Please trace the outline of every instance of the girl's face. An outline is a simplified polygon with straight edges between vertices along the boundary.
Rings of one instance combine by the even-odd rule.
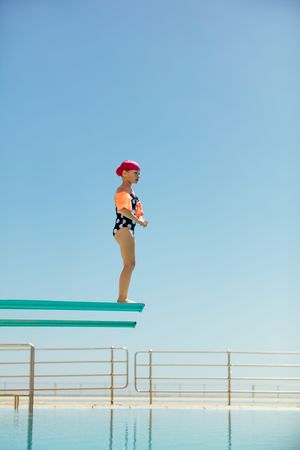
[[[123,177],[125,180],[126,181],[132,184],[135,183],[137,183],[140,177],[140,171],[138,170],[129,170],[127,171],[123,171]]]

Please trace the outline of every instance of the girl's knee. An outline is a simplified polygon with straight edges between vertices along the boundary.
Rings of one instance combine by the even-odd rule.
[[[130,260],[125,262],[124,263],[124,269],[130,270],[133,271],[135,267],[135,260]]]

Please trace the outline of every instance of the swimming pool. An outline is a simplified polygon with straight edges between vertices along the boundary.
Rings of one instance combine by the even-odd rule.
[[[92,409],[82,408],[36,409],[31,417],[25,409],[15,413],[10,409],[2,408],[0,412],[0,450],[144,450],[190,449],[223,450],[300,450],[300,411],[272,410],[239,410],[213,409],[180,409],[172,408],[132,409],[128,408],[116,409]]]

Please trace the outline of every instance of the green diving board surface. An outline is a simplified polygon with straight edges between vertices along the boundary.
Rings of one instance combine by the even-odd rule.
[[[131,328],[135,328],[137,322],[127,321],[100,321],[78,320],[34,320],[12,319],[0,319],[0,327],[57,327],[112,327]]]
[[[64,310],[97,311],[114,311],[137,312],[142,312],[145,305],[142,303],[130,303],[104,302],[68,301],[52,300],[16,300],[12,299],[10,300],[0,300],[0,309],[11,309],[18,310],[22,309],[39,310]]]

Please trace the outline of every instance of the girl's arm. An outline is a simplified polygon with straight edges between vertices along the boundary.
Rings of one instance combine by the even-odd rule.
[[[117,211],[122,214],[124,216],[130,219],[135,221],[140,225],[144,227],[145,227],[148,225],[148,221],[145,220],[141,217],[139,218],[134,215],[126,208],[123,208]]]
[[[133,214],[132,213],[130,210],[124,207],[125,208],[119,209],[118,208],[118,212],[124,216],[131,220],[133,220],[137,222],[139,221],[139,218],[138,218]]]

